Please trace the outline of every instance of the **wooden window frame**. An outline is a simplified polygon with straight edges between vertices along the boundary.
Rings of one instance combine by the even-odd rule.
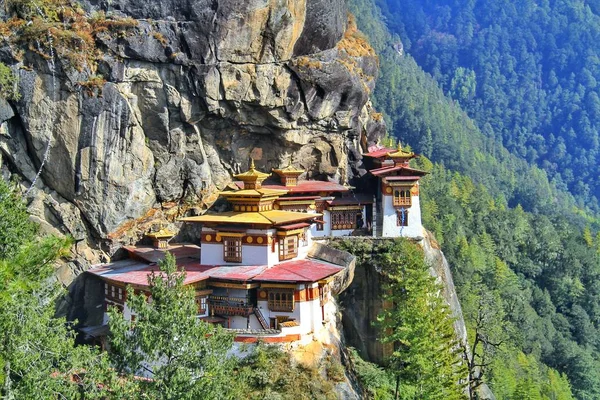
[[[279,260],[281,261],[290,259],[294,258],[298,256],[299,240],[299,235],[293,235],[291,236],[284,236],[279,239]]]
[[[406,206],[410,207],[412,205],[412,201],[411,188],[407,187],[395,187],[393,193],[393,206]]]
[[[268,295],[268,307],[270,311],[293,312],[295,307],[294,294],[294,290],[269,290]]]
[[[225,262],[231,262],[242,263],[242,237],[223,237],[223,258]]]
[[[331,211],[331,230],[340,230],[357,229],[357,224],[356,220],[358,214],[362,214],[362,210],[344,210],[340,211]]]

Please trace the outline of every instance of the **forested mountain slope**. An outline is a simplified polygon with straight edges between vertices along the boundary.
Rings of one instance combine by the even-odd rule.
[[[596,1],[535,1],[377,0],[390,29],[401,37],[404,47],[424,70],[432,74],[446,93],[459,102],[487,136],[499,138],[510,151],[543,168],[559,187],[568,188],[582,203],[598,210],[600,159],[600,98],[598,92],[598,81],[600,77],[599,47],[600,29],[600,4]]]
[[[422,184],[425,227],[434,231],[452,267],[472,342],[476,333],[488,338],[489,343],[502,343],[498,346],[482,346],[477,350],[485,358],[486,370],[483,378],[500,399],[540,398],[545,399],[595,399],[600,396],[599,358],[600,287],[597,283],[600,273],[598,238],[594,237],[595,219],[577,211],[573,197],[550,182],[545,172],[508,151],[494,134],[484,134],[455,101],[445,96],[435,80],[421,69],[410,55],[400,53],[400,38],[387,30],[394,22],[385,18],[372,0],[352,0],[350,8],[356,16],[359,27],[378,51],[381,72],[375,92],[375,103],[379,111],[383,111],[391,133],[434,161],[434,166],[425,159],[420,167],[433,171]],[[560,373],[566,374],[570,383],[566,382]]]

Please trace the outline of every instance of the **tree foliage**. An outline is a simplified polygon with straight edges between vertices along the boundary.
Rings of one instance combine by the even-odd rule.
[[[598,5],[593,2],[564,1],[548,2],[496,0],[483,2],[448,0],[377,0],[391,31],[401,37],[404,47],[424,70],[432,75],[446,93],[452,96],[476,122],[480,129],[499,139],[508,150],[544,170],[558,186],[569,189],[581,202],[598,210],[600,161],[600,98],[597,93],[600,74],[598,38],[600,34],[600,19]],[[472,78],[469,84],[464,84],[466,76]]]
[[[65,255],[70,245],[70,240],[53,237],[35,238],[36,226],[29,221],[22,201],[0,179],[0,237],[2,244],[0,262],[0,356],[0,397],[7,399],[54,398],[76,399],[85,391],[87,398],[100,398],[102,389],[96,382],[110,382],[110,371],[105,357],[92,348],[75,346],[75,335],[63,319],[55,317],[54,301],[63,291],[53,277],[55,260]]]
[[[220,399],[235,398],[235,387],[228,378],[233,370],[234,360],[226,354],[233,344],[233,337],[222,329],[197,319],[197,306],[192,288],[183,285],[186,273],[178,271],[174,257],[168,253],[159,264],[160,271],[149,276],[149,293],[140,292],[136,294],[132,287],[128,287],[126,301],[135,318],[129,320],[116,308],[110,309],[110,355],[117,369],[136,389],[132,391],[137,394],[138,398],[151,399],[192,399],[205,398]],[[138,376],[146,376],[151,379],[139,379]]]
[[[397,385],[394,389],[402,399],[466,399],[463,383],[467,376],[466,366],[462,357],[463,345],[458,339],[453,326],[453,319],[448,306],[441,296],[441,287],[429,273],[421,247],[404,239],[397,239],[384,242],[373,243],[366,241],[356,243],[352,241],[343,241],[337,245],[357,255],[360,264],[369,264],[381,269],[381,273],[386,277],[382,292],[384,306],[377,318],[381,341],[391,347],[393,351],[389,358],[386,370],[393,375]],[[380,381],[372,392],[382,399],[389,396],[390,384],[385,385]]]

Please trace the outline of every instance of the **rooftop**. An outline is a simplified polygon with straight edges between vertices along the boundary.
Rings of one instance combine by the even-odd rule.
[[[232,211],[215,214],[205,214],[200,216],[186,217],[180,219],[180,221],[206,223],[212,223],[240,225],[247,224],[255,224],[269,226],[273,226],[295,222],[303,221],[307,221],[322,215],[317,213],[306,213],[290,211],[276,210],[268,210],[270,211],[252,212],[242,212]]]
[[[385,167],[379,168],[371,170],[370,173],[376,176],[384,176],[390,173],[398,172],[407,176],[409,175],[421,177],[427,174],[427,172],[409,167],[405,166],[387,166]]]
[[[177,259],[177,265],[187,273],[183,284],[189,285],[209,279],[245,282],[315,282],[328,277],[342,271],[343,267],[319,260],[309,259],[286,261],[269,268],[265,265],[245,266],[227,266],[201,265],[197,258],[184,257]],[[132,259],[128,259],[100,265],[87,271],[89,273],[106,281],[139,287],[148,287],[148,277],[153,273],[160,274],[157,263],[148,263]]]
[[[267,188],[281,190],[286,190],[288,194],[305,193],[337,192],[347,192],[350,190],[347,187],[335,182],[324,181],[310,180],[302,180],[297,182],[297,186],[288,187],[281,185],[266,184],[262,187]]]
[[[387,156],[390,153],[395,151],[396,149],[384,147],[382,148],[370,149],[371,151],[365,154],[363,154],[363,157],[379,158]]]

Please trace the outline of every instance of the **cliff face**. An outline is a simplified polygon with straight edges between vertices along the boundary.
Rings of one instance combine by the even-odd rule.
[[[383,266],[364,263],[355,267],[355,277],[348,289],[340,295],[344,333],[347,345],[357,348],[362,356],[370,361],[378,363],[383,363],[387,349],[378,341],[379,333],[373,324],[382,307],[381,289],[383,276],[380,272]],[[449,265],[437,243],[429,232],[425,232],[425,237],[419,243],[423,248],[425,260],[430,266],[430,272],[439,282],[443,288],[443,295],[455,318],[454,329],[457,336],[463,343],[467,343],[467,333],[460,303],[458,299]]]
[[[376,142],[385,129],[374,115],[367,98],[374,86],[377,69],[376,55],[348,19],[344,0],[200,0],[174,1],[92,0],[81,3],[87,12],[103,11],[136,19],[138,25],[127,35],[98,34],[97,41],[103,54],[97,70],[107,81],[97,90],[87,90],[81,84],[90,74],[69,68],[60,57],[47,60],[28,50],[20,62],[5,48],[0,58],[18,72],[21,100],[9,103],[0,101],[0,163],[3,176],[16,174],[27,188],[45,158],[41,177],[27,196],[33,216],[49,231],[72,235],[77,243],[74,264],[63,267],[62,278],[68,282],[77,269],[83,269],[113,253],[121,244],[135,242],[154,222],[171,222],[184,212],[199,213],[208,208],[231,179],[232,174],[246,168],[251,156],[259,169],[267,171],[291,161],[308,170],[310,175],[343,180],[360,172],[352,168],[360,147]]]

